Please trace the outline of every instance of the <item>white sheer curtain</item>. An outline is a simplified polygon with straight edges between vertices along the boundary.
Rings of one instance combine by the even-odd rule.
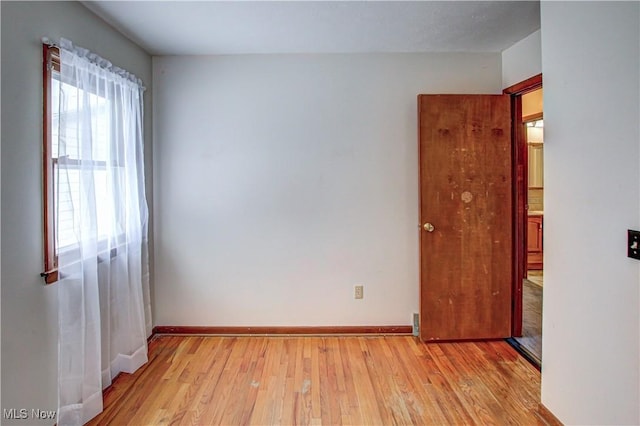
[[[74,425],[83,424],[102,411],[102,391],[120,371],[132,373],[147,361],[146,326],[145,312],[149,313],[143,295],[148,289],[147,229],[148,213],[144,188],[142,83],[134,76],[113,66],[107,61],[62,39],[60,43],[60,78],[53,86],[52,100],[55,104],[53,121],[54,165],[59,282],[59,376],[58,425]]]

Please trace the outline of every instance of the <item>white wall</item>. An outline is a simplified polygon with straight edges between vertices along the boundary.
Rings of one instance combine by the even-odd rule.
[[[410,325],[412,312],[418,312],[418,223],[417,94],[422,93],[501,93],[500,54],[363,54],[359,55],[275,55],[154,58],[154,168],[160,171],[155,177],[156,253],[154,316],[155,325],[255,326],[260,325]],[[353,299],[353,285],[364,284],[364,300]]]
[[[565,424],[640,424],[640,325],[639,310],[640,262],[626,258],[626,230],[640,228],[640,118],[640,3],[578,2],[542,2],[542,68],[544,77],[545,153],[545,287],[543,311],[543,339],[542,402]]]
[[[538,30],[502,52],[502,87],[506,88],[541,73],[541,31]]]
[[[45,286],[39,275],[43,268],[41,159],[42,145],[42,48],[39,37],[46,36],[55,39],[63,36],[108,58],[114,63],[131,71],[143,79],[148,88],[151,84],[151,57],[109,27],[79,3],[71,2],[2,2],[1,6],[2,71],[2,168],[1,218],[2,248],[1,322],[2,326],[2,399],[0,409],[19,408],[53,410],[57,404],[57,284]],[[151,177],[151,119],[147,113],[146,141],[149,157],[147,176]],[[146,94],[147,111],[151,111],[151,89]],[[35,424],[35,419],[13,421],[17,424]],[[1,419],[1,424],[12,424],[7,419]],[[150,178],[147,191],[151,194]]]

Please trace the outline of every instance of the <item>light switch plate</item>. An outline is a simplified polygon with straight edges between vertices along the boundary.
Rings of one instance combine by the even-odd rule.
[[[627,257],[636,259],[640,261],[640,231],[628,230]]]

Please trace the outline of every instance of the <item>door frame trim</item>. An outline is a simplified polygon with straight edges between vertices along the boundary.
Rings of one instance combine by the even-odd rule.
[[[514,218],[513,223],[513,243],[512,292],[512,336],[517,337],[522,335],[522,303],[523,279],[525,272],[527,237],[526,229],[527,213],[527,188],[526,181],[528,165],[526,139],[522,122],[522,95],[543,87],[541,73],[504,89],[503,94],[511,95],[512,131],[512,180],[513,190],[512,197]]]

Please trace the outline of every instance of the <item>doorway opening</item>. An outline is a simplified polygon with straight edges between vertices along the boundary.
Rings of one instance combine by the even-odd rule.
[[[526,251],[526,272],[523,278],[522,305],[522,336],[514,337],[520,346],[530,354],[538,364],[541,364],[542,350],[542,309],[543,287],[543,233],[544,211],[544,181],[543,176],[544,158],[543,154],[544,126],[542,110],[543,96],[543,88],[522,95],[522,121],[524,125],[527,148],[527,164],[528,168],[527,179],[527,212]]]
[[[513,256],[514,260],[513,275],[513,295],[512,338],[508,341],[531,362],[539,368],[542,360],[542,308],[543,286],[543,231],[544,213],[543,132],[544,134],[542,75],[538,75],[506,89],[503,93],[511,95],[513,128],[512,133],[514,224]]]

